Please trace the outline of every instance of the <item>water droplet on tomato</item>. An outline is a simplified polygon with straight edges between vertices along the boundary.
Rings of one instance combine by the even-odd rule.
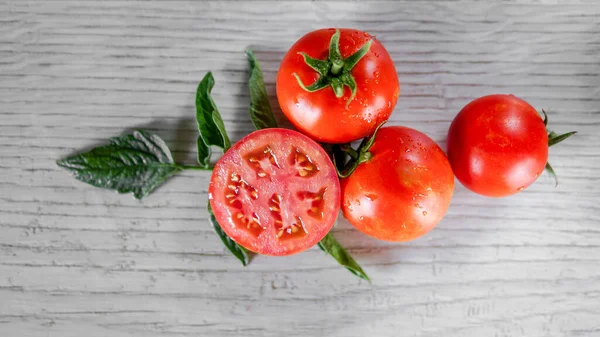
[[[389,100],[387,103],[387,107],[390,108],[391,108],[391,103]]]
[[[422,213],[424,217],[425,216],[427,215],[427,211],[423,211]]]
[[[300,105],[298,102],[296,103],[295,104],[296,107],[300,107]]]
[[[364,216],[360,216],[359,219],[359,220],[363,221],[364,220]]]
[[[373,193],[370,193],[365,195],[367,199],[371,200],[372,201],[376,200],[378,197],[377,195]]]
[[[523,191],[525,187],[523,186],[520,187],[516,190],[520,191]]]

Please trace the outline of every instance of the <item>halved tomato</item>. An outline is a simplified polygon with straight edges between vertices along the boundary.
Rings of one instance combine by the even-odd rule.
[[[214,168],[209,187],[209,198],[211,207],[218,222],[227,235],[240,245],[254,252],[265,255],[289,255],[303,251],[317,244],[331,229],[337,217],[340,206],[340,187],[335,168],[325,151],[314,141],[298,132],[286,129],[271,128],[255,131],[238,142],[222,156]]]

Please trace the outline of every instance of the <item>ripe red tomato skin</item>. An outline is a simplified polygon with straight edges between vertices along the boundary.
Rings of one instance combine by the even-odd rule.
[[[405,127],[382,127],[377,134],[373,145],[370,150],[372,158],[360,165],[348,178],[342,179],[342,208],[344,216],[355,227],[366,234],[385,241],[409,241],[424,235],[438,224],[448,209],[454,187],[454,177],[449,163],[442,149],[431,139],[419,131]]]
[[[271,128],[256,131],[241,139],[232,146],[214,166],[209,187],[209,201],[214,214],[223,231],[237,243],[249,250],[264,255],[278,256],[291,255],[305,250],[315,245],[328,233],[335,223],[340,207],[340,192],[339,181],[333,164],[322,147],[306,136],[295,131],[287,129]],[[262,193],[267,189],[261,179],[251,180],[254,173],[245,175],[241,170],[248,168],[248,164],[242,159],[243,155],[263,148],[267,145],[272,146],[275,152],[280,151],[275,148],[283,142],[306,152],[323,173],[319,181],[312,180],[308,185],[303,185],[307,190],[316,189],[320,186],[328,187],[323,196],[324,203],[322,220],[315,222],[309,219],[304,219],[309,233],[303,240],[276,241],[263,234],[255,240],[244,231],[236,226],[232,218],[233,212],[227,205],[224,197],[228,182],[227,177],[234,173],[240,174],[241,178],[249,182],[252,186],[257,188],[260,196],[256,203],[263,199]],[[294,193],[299,191],[293,188],[299,184],[291,182],[284,177],[273,177],[274,181]],[[284,166],[288,159],[280,159],[279,164]],[[263,205],[263,211],[269,212],[268,205]],[[272,231],[272,226],[268,225],[265,232]],[[257,209],[252,209],[260,214]]]
[[[490,95],[476,99],[465,106],[454,119],[449,129],[447,141],[448,156],[456,176],[463,185],[475,193],[491,197],[505,197],[519,192],[531,185],[543,171],[548,159],[548,135],[540,114],[528,103],[512,95]]]
[[[369,136],[380,123],[388,119],[396,104],[400,90],[398,78],[393,61],[381,43],[367,33],[352,29],[340,29],[340,51],[344,59],[355,52],[372,38],[373,42],[369,51],[356,65],[351,72],[355,79],[358,91],[352,102],[346,107],[347,100],[350,96],[350,91],[346,86],[343,98],[337,98],[330,87],[311,93],[304,91],[299,85],[293,74],[297,73],[305,85],[311,84],[319,77],[318,73],[307,65],[299,53],[304,52],[313,58],[323,59],[327,58],[330,39],[336,30],[332,28],[313,31],[300,38],[289,50],[282,61],[277,76],[277,97],[283,113],[297,129],[318,141],[329,143],[345,143]]]

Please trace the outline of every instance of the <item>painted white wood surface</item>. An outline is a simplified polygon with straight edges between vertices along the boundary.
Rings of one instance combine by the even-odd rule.
[[[241,2],[106,2],[14,1],[0,3],[0,336],[120,337],[125,336],[528,336],[600,336],[600,133],[600,6],[593,2],[555,5],[414,2],[408,3],[339,2],[273,3]],[[432,233],[411,243],[388,244],[365,237],[341,220],[334,233],[373,278],[373,286],[359,281],[316,248],[295,256],[282,258],[257,257],[246,269],[228,255],[206,221],[206,188],[210,173],[185,171],[141,202],[78,182],[55,166],[55,160],[137,127],[154,131],[165,139],[179,161],[192,164],[195,156],[194,93],[197,82],[211,69],[218,81],[213,93],[234,141],[252,130],[248,117],[247,71],[244,48],[253,47],[262,66],[274,106],[274,80],[280,59],[294,41],[309,30],[330,26],[359,28],[375,34],[393,55],[401,82],[401,97],[389,124],[401,124],[422,130],[444,146],[445,133],[454,115],[473,98],[489,93],[513,93],[550,112],[550,123],[557,132],[579,130],[577,136],[551,150],[551,160],[561,182],[557,188],[546,174],[528,190],[509,198],[495,200],[471,194],[458,184],[449,214]],[[286,123],[278,110],[278,122]]]

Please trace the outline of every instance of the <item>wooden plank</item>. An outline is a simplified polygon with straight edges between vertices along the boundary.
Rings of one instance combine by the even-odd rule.
[[[377,2],[273,2],[5,1],[0,3],[0,326],[1,336],[243,336],[477,336],[600,336],[600,228],[599,184],[600,180],[600,107],[600,5],[592,1],[503,3]],[[447,130],[455,114],[472,99],[489,93],[512,93],[549,112],[552,129],[561,132],[577,130],[580,134],[551,150],[550,159],[561,180],[558,187],[545,175],[524,192],[506,199],[478,197],[458,184],[449,212],[436,229],[423,238],[407,243],[385,243],[363,236],[341,218],[333,232],[372,277],[373,286],[357,279],[316,248],[295,256],[279,258],[257,257],[245,268],[230,256],[210,229],[205,208],[210,172],[183,172],[142,201],[84,185],[54,165],[56,160],[136,128],[148,129],[164,138],[179,162],[193,164],[195,156],[194,90],[207,70],[215,75],[214,97],[234,142],[253,130],[248,115],[247,66],[243,49],[253,47],[264,71],[266,84],[279,124],[289,126],[277,105],[274,81],[281,58],[294,41],[310,30],[330,26],[359,28],[377,35],[393,57],[401,84],[401,97],[389,124],[410,126],[425,132],[444,147]]]

